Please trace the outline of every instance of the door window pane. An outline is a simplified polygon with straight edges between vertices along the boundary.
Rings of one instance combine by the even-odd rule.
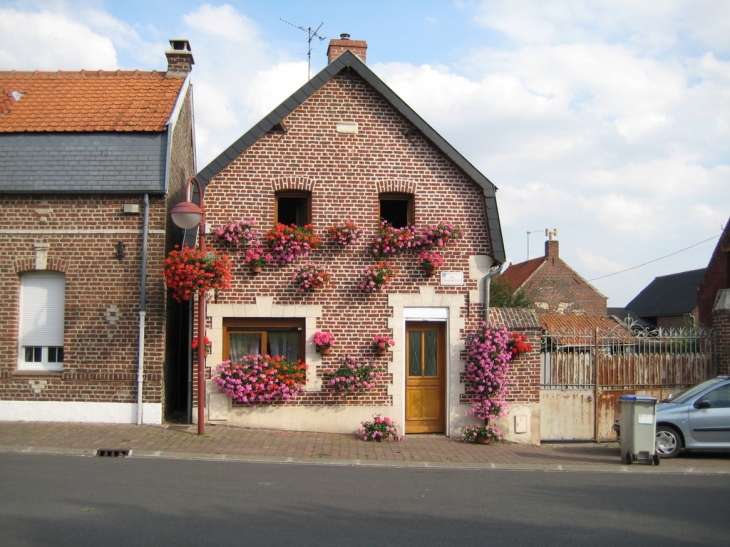
[[[408,333],[409,341],[409,376],[422,376],[421,355],[421,331],[412,331]]]
[[[437,365],[437,333],[434,331],[428,331],[424,333],[425,335],[425,376],[438,376]]]

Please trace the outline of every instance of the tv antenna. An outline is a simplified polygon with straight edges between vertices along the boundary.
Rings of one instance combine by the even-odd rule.
[[[295,27],[308,33],[308,79],[312,78],[311,77],[311,62],[312,42],[313,38],[318,38],[321,42],[327,38],[317,34],[319,30],[322,26],[323,22],[314,30],[310,27],[305,27],[297,25],[293,23],[282,18],[280,18],[281,21]]]

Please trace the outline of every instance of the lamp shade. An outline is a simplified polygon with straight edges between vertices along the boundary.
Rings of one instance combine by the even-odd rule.
[[[180,228],[188,230],[199,225],[203,216],[203,210],[194,203],[186,201],[177,204],[170,212],[174,224]]]

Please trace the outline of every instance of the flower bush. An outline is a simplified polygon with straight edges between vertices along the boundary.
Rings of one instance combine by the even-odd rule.
[[[485,420],[505,416],[509,408],[506,399],[506,379],[512,354],[508,348],[509,335],[505,326],[488,325],[482,320],[468,345],[465,367],[465,378],[472,383],[466,390],[474,394],[470,413]]]
[[[321,244],[321,240],[316,234],[311,224],[303,226],[291,225],[286,225],[278,223],[275,228],[268,231],[266,235],[266,239],[272,255],[273,259],[281,265],[287,264],[301,256],[307,256],[312,248]]]
[[[330,332],[315,332],[313,339],[313,342],[317,349],[326,349],[331,347],[335,341],[334,335]]]
[[[432,251],[424,251],[419,254],[421,264],[427,272],[433,272],[438,268],[443,265],[444,261],[443,257],[437,253]]]
[[[398,423],[387,417],[382,417],[378,414],[375,414],[372,421],[364,421],[360,423],[362,427],[358,429],[357,434],[365,441],[399,441],[404,437],[398,434]]]
[[[186,245],[181,250],[178,245],[169,253],[164,265],[164,276],[168,287],[172,289],[172,297],[179,302],[188,300],[200,291],[208,291],[212,289],[226,290],[231,288],[230,281],[232,277],[231,270],[231,264],[226,254],[220,255],[212,251],[203,253],[197,248],[192,249]]]
[[[273,261],[273,257],[270,253],[266,253],[262,247],[258,246],[258,241],[254,247],[246,249],[244,261],[252,267],[265,267],[269,262]]]
[[[359,360],[351,356],[345,355],[340,360],[340,364],[338,368],[330,368],[323,373],[324,387],[336,393],[350,394],[367,391],[376,385],[385,371],[383,367],[375,364],[370,360]]]
[[[533,348],[531,344],[527,343],[527,337],[518,333],[510,333],[507,346],[512,355],[513,359],[517,357],[521,354],[527,352],[532,351]]]
[[[473,425],[469,425],[462,428],[462,440],[465,442],[476,442],[478,437],[484,438],[490,441],[498,442],[503,440],[503,433],[498,427],[491,425],[481,425],[475,424]]]
[[[291,278],[299,287],[298,292],[311,292],[328,284],[331,280],[332,276],[325,268],[312,263],[308,263],[298,269]]]
[[[386,288],[390,285],[395,278],[397,271],[390,262],[380,262],[376,265],[371,265],[362,272],[366,278],[361,282],[359,286],[363,291],[371,293],[380,292],[384,292]]]
[[[246,245],[252,242],[257,242],[259,238],[257,231],[254,229],[255,221],[251,219],[247,221],[237,221],[229,220],[228,223],[212,228],[212,238],[215,243],[225,243],[235,245]]]
[[[281,400],[288,401],[297,396],[302,384],[306,381],[306,375],[307,365],[299,360],[295,361],[287,361],[282,356],[256,355],[248,355],[241,358],[239,362],[225,361],[216,368],[217,375],[214,379],[214,384],[217,389],[239,403],[250,404],[258,404],[269,403]]]
[[[428,249],[436,247],[440,248],[449,243],[453,244],[456,240],[461,238],[462,234],[461,229],[456,225],[445,221],[441,221],[436,225],[427,226],[421,229],[413,242],[413,246]]]
[[[353,221],[346,221],[346,222],[329,227],[328,232],[330,239],[343,246],[351,245],[357,242],[361,234],[361,230],[357,227]]]
[[[212,349],[212,344],[210,340],[207,336],[204,336],[204,348],[206,353],[209,353]],[[198,348],[199,340],[197,336],[192,339],[191,347],[195,350]]]
[[[414,246],[416,239],[416,228],[412,226],[408,226],[400,228],[394,228],[387,220],[382,220],[376,237],[372,244],[372,252],[378,256],[393,255],[400,254]]]
[[[372,345],[375,350],[379,350],[386,351],[396,344],[393,339],[386,336],[381,336],[379,335],[374,337]]]

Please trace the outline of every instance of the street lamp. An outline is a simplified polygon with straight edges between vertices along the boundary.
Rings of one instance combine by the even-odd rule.
[[[175,225],[184,230],[192,229],[197,225],[199,229],[199,248],[201,253],[206,253],[205,228],[205,222],[206,218],[203,197],[203,190],[200,182],[194,175],[186,181],[184,196],[187,200],[190,194],[190,187],[193,182],[197,185],[200,204],[199,206],[189,201],[184,201],[173,207],[170,214]],[[198,434],[203,436],[205,427],[205,314],[205,292],[202,288],[198,293],[198,337],[197,356],[198,368]]]

